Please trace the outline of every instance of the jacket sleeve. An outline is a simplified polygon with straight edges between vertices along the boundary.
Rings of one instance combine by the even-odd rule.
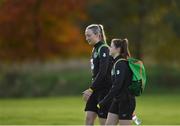
[[[102,101],[99,102],[100,107],[101,106],[104,106],[106,103],[110,101],[121,92],[124,80],[125,80],[126,70],[127,70],[127,66],[125,61],[120,61],[122,62],[118,62],[116,65],[115,70],[115,81],[113,83],[112,87],[109,92]]]
[[[109,64],[109,60],[110,56],[109,55],[109,51],[108,47],[102,47],[100,51],[99,58],[100,58],[99,65],[99,71],[94,80],[90,88],[93,90],[97,90],[97,89],[101,88],[102,85],[100,84],[102,84],[105,77],[106,76]]]

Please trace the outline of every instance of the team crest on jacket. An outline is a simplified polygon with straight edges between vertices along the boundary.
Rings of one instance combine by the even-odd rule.
[[[120,70],[117,70],[116,73],[118,76],[120,74]]]
[[[106,57],[106,53],[103,53],[103,57]]]

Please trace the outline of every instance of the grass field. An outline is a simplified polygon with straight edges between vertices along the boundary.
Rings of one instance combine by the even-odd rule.
[[[22,124],[27,125],[37,124],[42,125],[46,125],[46,124],[50,125],[57,124],[66,125],[77,124],[82,125],[84,122],[84,111],[83,111],[85,103],[82,100],[80,96],[64,96],[66,97],[46,98],[40,98],[18,99],[0,99],[0,124],[3,125],[8,125],[13,124],[18,125]],[[138,116],[142,119],[144,125],[150,125],[152,124],[157,125],[167,125],[178,124],[180,125],[180,95],[176,94],[162,94],[157,95],[153,94],[155,95],[146,95],[142,96],[137,99],[137,107],[136,112]]]

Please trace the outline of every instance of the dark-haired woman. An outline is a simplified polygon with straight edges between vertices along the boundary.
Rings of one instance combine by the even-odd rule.
[[[132,77],[132,73],[128,65],[127,58],[131,56],[130,55],[128,47],[128,40],[126,39],[114,39],[111,41],[110,54],[113,56],[114,60],[114,65],[112,71],[113,83],[112,87],[109,92],[102,101],[100,101],[98,105],[100,109],[101,108],[107,103],[111,100],[113,100],[111,106],[109,110],[108,115],[106,122],[106,125],[117,125],[118,123],[121,125],[130,125],[131,123],[133,113],[135,109],[136,102],[135,101],[135,96],[130,93],[128,89],[128,87],[131,83]]]

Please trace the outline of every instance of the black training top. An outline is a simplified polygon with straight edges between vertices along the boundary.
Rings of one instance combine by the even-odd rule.
[[[92,52],[91,63],[92,79],[92,84],[90,88],[94,91],[97,90],[101,90],[107,88],[111,88],[112,83],[111,78],[112,59],[109,55],[109,48],[105,46],[103,46],[100,50],[98,55],[98,49],[105,43],[100,41],[101,42],[99,42],[95,44]]]
[[[117,99],[129,98],[133,98],[136,96],[134,96],[129,92],[128,88],[132,81],[132,72],[129,67],[128,62],[129,61],[123,60],[117,62],[114,70],[114,75],[112,75],[113,80],[113,84],[112,87],[109,92],[106,96],[99,104],[101,106],[105,105],[106,103],[110,101],[114,98]],[[119,56],[114,59],[114,63],[122,57]]]

